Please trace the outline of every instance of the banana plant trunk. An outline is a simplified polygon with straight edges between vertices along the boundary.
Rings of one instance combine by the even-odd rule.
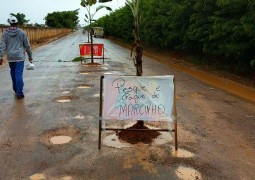
[[[135,52],[136,56],[135,54],[134,64],[136,68],[136,76],[142,76],[143,72],[142,67],[142,61],[143,47],[141,43],[141,41],[139,35],[139,27],[138,23],[137,23],[134,30],[135,44]],[[139,128],[143,128],[144,126],[144,121],[140,120],[138,120],[137,123],[139,127]]]
[[[90,34],[91,48],[91,63],[93,64],[94,63],[93,54],[93,30],[91,24],[91,18],[90,20]]]
[[[87,34],[88,38],[87,36],[88,42],[89,44],[90,42],[90,34],[89,30],[87,30],[88,36]]]

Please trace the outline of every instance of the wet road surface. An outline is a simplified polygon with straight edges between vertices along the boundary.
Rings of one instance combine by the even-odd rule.
[[[98,135],[99,89],[100,75],[107,73],[130,75],[136,75],[132,60],[129,56],[130,51],[121,47],[106,39],[95,38],[95,42],[104,43],[106,60],[102,66],[81,66],[79,62],[71,62],[71,60],[79,56],[79,44],[87,41],[87,37],[78,32],[43,46],[38,48],[33,51],[35,66],[35,71],[24,70],[24,79],[25,85],[24,89],[25,99],[17,100],[11,88],[11,81],[8,67],[0,69],[0,129],[0,179],[149,179],[248,179],[253,179],[255,175],[255,104],[251,102],[232,95],[224,91],[206,84],[184,73],[166,66],[144,56],[144,75],[175,75],[176,79],[177,93],[178,133],[180,152],[173,152],[173,140],[167,136],[170,142],[148,145],[143,144],[129,145],[125,148],[125,143],[119,142],[114,136],[114,132],[103,132],[103,140],[102,149],[98,151]],[[157,122],[156,127],[165,125]],[[102,64],[102,59],[96,61]],[[156,125],[150,122],[151,126]],[[90,88],[81,88],[85,86]]]

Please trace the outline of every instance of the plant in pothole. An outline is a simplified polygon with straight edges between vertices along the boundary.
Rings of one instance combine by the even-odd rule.
[[[93,14],[91,11],[91,6],[95,5],[97,3],[97,0],[81,0],[81,1],[80,5],[84,7],[85,7],[86,11],[87,9],[87,14],[85,16],[86,19],[84,20],[88,21],[89,25],[90,33],[90,37],[91,53],[91,64],[94,64],[93,51],[93,38],[92,34],[93,36],[92,29],[92,21],[95,21],[95,19],[93,19],[96,13],[100,10],[105,8],[106,9],[110,11],[112,11],[112,9],[111,8],[107,6],[101,5],[97,7],[95,12]],[[100,1],[99,1],[98,2],[102,2]]]
[[[143,48],[142,43],[140,37],[140,22],[141,18],[140,11],[140,6],[141,0],[126,0],[126,3],[130,8],[132,12],[134,19],[134,28],[133,30],[134,42],[131,49],[131,58],[134,47],[135,49],[135,57],[133,58],[135,69],[136,67],[136,76],[142,76],[143,72],[142,67],[142,60]],[[139,127],[143,128],[144,126],[144,122],[139,120],[138,119],[138,123]],[[103,2],[102,3],[111,1],[113,0],[99,0],[99,2]]]

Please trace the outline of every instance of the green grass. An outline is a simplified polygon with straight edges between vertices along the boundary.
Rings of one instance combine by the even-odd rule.
[[[73,59],[72,62],[80,62],[81,61],[81,57],[77,57]]]

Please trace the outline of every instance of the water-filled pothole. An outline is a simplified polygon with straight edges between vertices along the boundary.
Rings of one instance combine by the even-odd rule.
[[[103,143],[108,146],[110,147],[119,148],[124,148],[131,147],[131,144],[125,142],[121,142],[116,134],[111,134],[113,135],[110,135],[104,138]]]
[[[41,135],[40,140],[45,145],[53,147],[55,145],[68,143],[72,142],[77,142],[80,138],[80,134],[81,134],[79,130],[72,126],[67,127],[50,130],[46,132]]]
[[[71,92],[69,91],[64,91],[61,93],[65,94],[69,94]]]
[[[72,97],[68,96],[61,96],[63,97],[59,97],[54,100],[57,101],[59,103],[66,103],[71,101],[72,99]]]
[[[82,115],[77,115],[73,118],[78,119],[83,119],[86,118]]]
[[[76,87],[80,89],[85,89],[93,87],[91,86],[93,85],[81,84]]]
[[[103,140],[104,144],[108,146],[118,148],[122,148],[131,147],[133,143],[134,144],[135,144],[139,143],[131,139],[134,138],[142,138],[140,136],[148,137],[148,132],[140,132],[138,136],[133,132],[135,131],[129,131],[129,133],[124,135],[126,140],[123,140],[123,138],[119,138],[119,136],[115,134],[109,135]],[[159,135],[156,137],[155,138],[149,137],[149,139],[145,140],[141,140],[140,142],[147,144],[156,145],[160,145],[168,143],[173,140],[172,136],[170,132],[162,132],[158,131]],[[126,125],[122,128],[128,129],[131,125],[131,128],[134,124],[135,123],[130,123]],[[157,128],[148,125],[146,126],[150,129],[157,129]],[[112,126],[110,127],[116,129],[121,128],[117,126]],[[151,140],[150,143],[146,142],[147,140]],[[132,136],[134,135],[135,137]]]
[[[43,174],[36,173],[38,174],[34,174],[29,177],[30,180],[42,180],[46,179],[45,175]]]
[[[179,166],[176,170],[175,172],[177,176],[181,179],[197,180],[200,180],[201,179],[201,175],[198,171],[194,169],[189,167]]]
[[[171,147],[171,153],[173,157],[184,158],[190,158],[196,156],[191,152],[180,148],[179,147],[177,151],[173,148],[175,147]]]
[[[69,102],[72,100],[68,99],[62,99],[57,101],[60,103],[64,103]]]
[[[69,136],[54,136],[50,138],[50,142],[55,145],[64,144],[68,143],[73,139]]]

